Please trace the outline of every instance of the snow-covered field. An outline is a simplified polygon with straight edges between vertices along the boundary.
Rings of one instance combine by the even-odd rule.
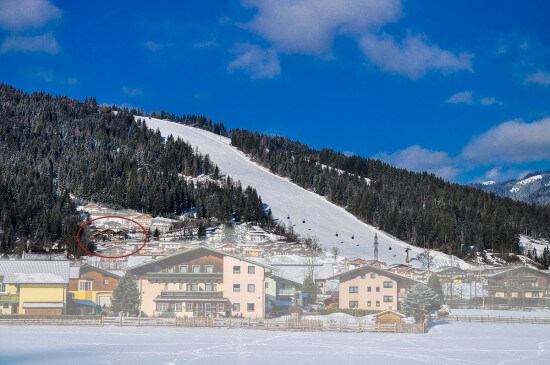
[[[0,333],[0,364],[6,365],[11,364],[111,364],[115,365],[160,364],[311,364],[319,365],[340,363],[344,361],[348,364],[544,364],[550,363],[550,332],[548,326],[540,325],[442,323],[434,325],[428,334],[339,333],[272,332],[268,331],[187,328],[73,327],[2,327]]]
[[[518,317],[527,317],[531,318],[533,317],[546,318],[550,318],[550,311],[546,310],[547,311],[519,311],[497,310],[468,309],[452,309],[452,315],[458,315],[481,316],[495,316]],[[548,328],[549,334],[550,332],[550,328]]]
[[[406,256],[405,249],[407,244],[375,228],[360,221],[344,209],[329,202],[323,197],[302,188],[285,178],[275,175],[252,161],[240,151],[230,145],[230,139],[199,129],[159,119],[135,116],[145,120],[150,128],[160,130],[162,136],[172,135],[188,142],[203,154],[208,154],[214,163],[218,165],[223,172],[246,185],[256,188],[265,203],[271,207],[274,216],[286,224],[293,223],[295,231],[304,236],[316,236],[327,252],[334,246],[339,246],[341,256],[356,256],[372,260],[374,236],[377,232],[379,239],[379,259],[388,263],[404,263]],[[451,264],[449,256],[436,252],[431,253],[436,257],[432,262],[433,267]],[[411,247],[411,259],[423,251],[419,248]],[[414,260],[410,263],[418,267],[422,265],[419,261]],[[463,261],[456,260],[463,268],[469,265]]]

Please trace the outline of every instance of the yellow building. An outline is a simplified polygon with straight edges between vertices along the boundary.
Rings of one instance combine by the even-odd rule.
[[[69,282],[69,261],[16,260],[0,260],[0,302],[2,306],[2,313],[9,314],[45,314],[60,315],[66,312],[67,287]]]
[[[329,280],[339,279],[339,308],[344,308],[370,310],[376,311],[383,310],[398,310],[408,288],[421,282],[417,281],[386,270],[371,266],[366,265],[356,269],[338,274],[328,279]]]

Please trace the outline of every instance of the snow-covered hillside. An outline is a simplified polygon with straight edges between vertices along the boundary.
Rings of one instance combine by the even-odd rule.
[[[486,191],[493,192],[501,196],[508,197],[518,200],[524,201],[541,205],[545,205],[550,204],[550,171],[544,172],[535,172],[527,175],[521,179],[500,182],[488,181],[472,185]]]
[[[269,205],[274,216],[286,224],[293,224],[296,232],[304,236],[316,236],[326,252],[335,246],[340,247],[340,254],[344,256],[355,256],[369,259],[373,259],[373,245],[375,232],[379,237],[379,259],[388,263],[404,263],[406,258],[405,248],[409,245],[384,232],[362,222],[344,209],[329,202],[323,197],[304,189],[285,178],[276,175],[252,161],[240,151],[230,145],[230,139],[199,129],[160,119],[135,116],[145,120],[150,128],[160,130],[162,136],[174,135],[197,147],[200,153],[209,155],[212,161],[218,165],[222,172],[247,185],[254,187],[262,197],[263,202]],[[450,256],[432,250],[432,263],[433,267],[451,264]],[[410,256],[412,265],[419,267],[423,265],[418,261],[413,259],[424,250],[411,246]],[[463,267],[469,265],[463,261],[453,259],[454,264],[458,263]]]

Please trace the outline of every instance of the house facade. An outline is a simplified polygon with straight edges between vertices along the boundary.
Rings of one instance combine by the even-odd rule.
[[[3,314],[39,314],[60,315],[66,313],[67,288],[69,281],[69,261],[11,260],[0,260],[0,301]]]
[[[118,283],[120,276],[105,270],[85,264],[83,266],[71,267],[71,277],[69,283],[69,296],[77,303],[91,302],[100,307],[110,307],[112,294]]]
[[[420,282],[391,272],[386,270],[370,266],[363,266],[356,269],[335,275],[328,280],[337,279],[339,282],[339,308],[371,310],[375,311],[388,310],[398,310],[403,299],[407,289],[414,285],[419,284]]]
[[[505,305],[517,307],[550,307],[550,274],[525,266],[519,266],[487,276],[487,282],[486,289],[489,294],[489,301],[494,305]]]
[[[219,315],[226,315],[259,318],[265,317],[265,280],[271,271],[269,266],[257,263],[241,257],[203,247],[198,247],[136,266],[128,269],[130,273],[138,277],[141,296],[141,311],[148,316],[190,316],[199,317]]]

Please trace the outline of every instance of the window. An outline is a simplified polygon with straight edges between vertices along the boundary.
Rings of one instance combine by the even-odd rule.
[[[3,283],[0,283],[0,293],[7,293],[8,285]]]
[[[240,284],[233,284],[233,292],[240,292]]]
[[[376,292],[380,292],[380,287],[376,287]]]
[[[539,296],[539,292],[532,292],[532,297],[534,298],[538,298]]]
[[[384,281],[383,283],[383,287],[386,288],[393,288],[393,282],[389,281]]]
[[[156,306],[156,310],[160,312],[181,312],[182,308],[182,304],[180,303],[157,303]]]
[[[369,287],[371,286],[367,287],[367,292],[371,292],[371,287]]]
[[[281,285],[281,289],[285,289],[286,287],[286,283],[282,282]]]
[[[79,290],[82,291],[92,291],[92,282],[90,281],[81,281],[80,283]]]
[[[266,281],[265,284],[265,288],[268,289],[269,287],[269,282]]]
[[[358,301],[349,301],[349,308],[358,308]]]
[[[178,288],[180,291],[183,290],[183,285],[184,284],[180,283],[178,284]]]
[[[215,284],[205,284],[205,291],[216,291],[217,289],[217,285]]]
[[[223,312],[225,311],[225,307],[224,303],[217,303],[217,311],[219,312]]]
[[[186,312],[192,312],[193,310],[193,304],[191,303],[186,303]]]
[[[206,273],[212,273],[214,272],[213,268],[214,270],[214,266],[210,265],[206,265],[205,267]]]
[[[248,274],[255,274],[255,266],[248,266]]]
[[[194,283],[195,284],[187,284],[186,289],[188,291],[198,291],[198,284]]]
[[[376,307],[380,307],[380,301],[376,301]]]
[[[168,310],[168,303],[157,303],[156,306],[156,310],[159,311],[163,312]]]
[[[200,273],[200,265],[193,265],[192,268],[192,272],[195,273]]]
[[[366,273],[365,275],[364,273],[360,275],[361,279],[365,279],[366,277]]]
[[[240,303],[233,303],[233,307],[232,310],[236,312],[240,312]]]
[[[367,306],[369,307],[373,306],[372,305],[371,301],[367,301]]]
[[[349,289],[349,293],[358,293],[358,287],[356,286],[350,286]]]
[[[255,284],[248,284],[248,292],[255,292]]]
[[[240,266],[233,266],[233,274],[240,274]]]
[[[255,310],[255,304],[253,303],[247,303],[247,311],[250,312],[254,312]]]
[[[103,279],[103,283],[104,285],[108,285],[109,284],[109,280],[110,279],[107,278]]]
[[[186,265],[180,265],[179,268],[179,272],[182,273],[187,273],[188,271],[188,266]]]
[[[393,296],[383,296],[383,301],[386,303],[393,302]]]
[[[174,267],[169,267],[167,270],[167,272],[171,273],[174,272]]]
[[[371,279],[375,279],[376,278],[376,274],[375,273],[371,273],[370,276]]]

